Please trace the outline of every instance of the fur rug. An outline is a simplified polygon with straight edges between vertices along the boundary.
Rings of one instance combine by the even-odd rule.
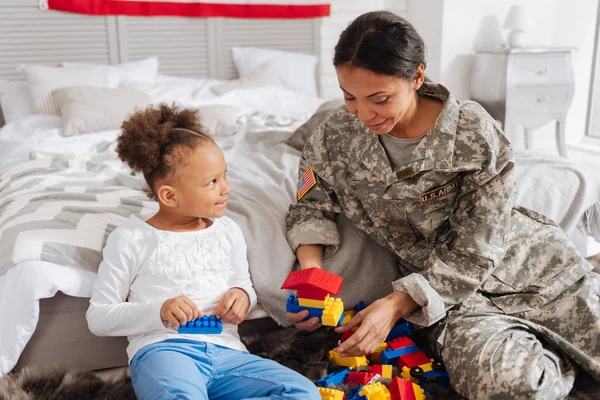
[[[0,382],[0,400],[127,400],[135,398],[128,372],[119,378],[103,380],[91,372],[73,371],[60,371],[49,374],[40,374],[33,370],[24,370],[17,374],[11,374]],[[314,381],[336,369],[328,364],[328,351],[334,347],[339,337],[333,330],[323,329],[313,333],[300,332],[291,327],[264,335],[256,335],[243,338],[245,344],[251,352],[277,361],[284,365],[297,371]],[[575,384],[575,389],[567,399],[600,399],[600,384],[584,373],[580,373]],[[455,392],[429,386],[427,399],[456,400],[460,398]]]

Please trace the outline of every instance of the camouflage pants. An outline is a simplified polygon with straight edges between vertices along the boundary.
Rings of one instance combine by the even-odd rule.
[[[466,306],[468,312],[449,316],[446,322],[441,355],[449,374],[452,385],[459,394],[470,399],[561,399],[567,396],[573,386],[578,364],[596,378],[600,380],[600,275],[591,272],[541,309],[508,315],[499,310],[491,312],[491,302],[481,302],[479,307]]]

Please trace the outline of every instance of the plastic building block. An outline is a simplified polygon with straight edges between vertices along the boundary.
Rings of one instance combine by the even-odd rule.
[[[362,386],[366,385],[375,375],[374,373],[368,372],[350,372],[347,377],[346,382],[348,384],[353,384],[357,385]]]
[[[325,303],[329,297],[329,295],[328,294],[324,300],[305,299],[305,298],[298,297],[298,302],[300,306],[316,308],[325,308]]]
[[[387,348],[387,343],[383,341],[378,347],[369,357],[371,362],[379,364],[382,362],[380,360],[381,352]]]
[[[450,388],[450,384],[449,377],[448,373],[444,371],[427,371],[429,372],[424,372],[423,376],[420,382],[420,386],[424,386],[425,382],[431,382],[433,381],[438,383],[442,387],[447,390]]]
[[[363,388],[358,394],[367,396],[368,400],[391,400],[390,392],[387,387],[380,382],[365,386]]]
[[[344,324],[348,322],[351,318],[353,318],[356,314],[354,310],[347,310],[346,309],[345,314]]]
[[[336,326],[340,325],[343,320],[343,316],[344,310],[343,302],[338,298],[329,297],[325,302],[325,307],[323,311],[322,318],[322,324],[326,326]]]
[[[388,341],[388,347],[391,349],[395,350],[407,347],[414,346],[415,346],[415,344],[410,338],[403,336],[394,339],[390,341]]]
[[[391,379],[392,377],[392,372],[393,368],[391,365],[373,364],[375,365],[370,365],[368,368],[369,372],[371,372],[375,374],[379,374],[382,377],[386,379]]]
[[[340,341],[343,342],[353,335],[354,333],[358,328],[359,327],[355,326],[350,331],[344,332],[340,338]]]
[[[414,329],[412,324],[404,319],[400,319],[387,336],[386,341],[392,340],[400,336],[410,336],[414,333]]]
[[[303,307],[298,304],[298,297],[294,294],[289,294],[286,304],[286,311],[292,313],[296,313],[305,310],[309,310],[309,315],[304,320],[314,317],[318,317],[320,321],[321,320],[323,309],[319,308]]]
[[[355,313],[357,313],[363,310],[366,306],[363,300],[361,300],[355,305],[354,309]]]
[[[398,357],[398,364],[397,364],[399,368],[407,367],[420,366],[431,363],[431,361],[423,352],[419,350],[420,351],[413,352],[409,354],[405,354]]]
[[[307,299],[320,300],[325,300],[327,294],[337,295],[341,289],[343,280],[341,277],[319,268],[314,267],[302,270],[293,271],[289,274],[280,289],[285,289],[296,290],[298,297]]]
[[[180,326],[178,330],[179,333],[192,334],[220,334],[222,331],[222,324],[221,319],[212,315],[206,316],[207,315],[200,317],[193,321],[190,321],[185,324]]]
[[[316,389],[318,389],[321,395],[321,399],[324,400],[343,400],[345,395],[344,392],[343,392],[339,390],[326,388],[319,387]]]
[[[409,381],[397,377],[392,380],[388,386],[391,397],[391,400],[425,400],[424,390],[417,385]]]
[[[346,400],[368,400],[366,396],[363,396],[359,395],[360,391],[362,391],[363,387],[364,386],[358,386],[360,387],[354,389],[347,393]]]
[[[335,364],[339,366],[345,366],[351,368],[356,368],[360,366],[367,366],[367,361],[365,356],[355,357],[340,357],[339,353],[334,350],[329,350],[329,360]]]
[[[415,345],[407,347],[401,348],[394,350],[389,348],[381,352],[380,360],[382,364],[388,364],[393,363],[393,360],[398,360],[400,356],[403,356],[417,352],[421,350]]]
[[[348,368],[343,368],[330,374],[316,381],[316,385],[320,387],[325,387],[325,388],[337,386],[345,382],[350,372]]]

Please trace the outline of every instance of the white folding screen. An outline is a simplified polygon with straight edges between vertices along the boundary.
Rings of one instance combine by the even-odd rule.
[[[100,17],[79,15],[39,9],[37,0],[0,0],[0,79],[22,79],[15,68],[22,63],[34,63],[56,65],[63,61],[73,61],[111,64],[155,56],[160,58],[161,73],[173,75],[230,79],[237,75],[232,62],[231,46],[246,46],[263,47],[308,53],[318,55],[320,19],[277,20],[269,19],[240,19],[218,18],[202,19],[163,17],[150,18],[114,16]]]

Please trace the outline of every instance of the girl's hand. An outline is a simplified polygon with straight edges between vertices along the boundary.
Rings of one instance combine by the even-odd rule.
[[[184,295],[168,299],[161,305],[160,316],[163,323],[168,323],[172,327],[177,328],[182,325],[197,318],[203,314],[200,312],[194,302]]]
[[[336,332],[341,333],[349,331],[356,326],[360,325],[353,335],[338,346],[335,350],[339,353],[341,357],[360,356],[373,353],[381,343],[385,341],[386,337],[399,319],[405,316],[419,307],[408,294],[396,292],[376,301],[366,308],[355,315],[346,325],[336,328]]]
[[[249,297],[243,289],[237,288],[231,288],[220,299],[214,312],[214,314],[221,319],[223,323],[240,324],[246,317],[249,311],[250,301]]]
[[[309,312],[308,310],[303,310],[297,313],[287,313],[287,319],[295,323],[296,328],[300,330],[313,331],[321,327],[318,317],[314,317],[304,321],[304,319],[308,316]]]

